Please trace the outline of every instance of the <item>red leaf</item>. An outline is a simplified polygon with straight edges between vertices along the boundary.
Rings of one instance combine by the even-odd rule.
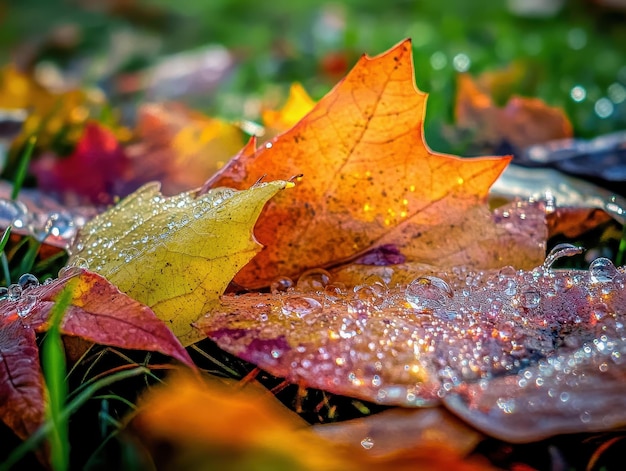
[[[20,438],[24,439],[33,432],[41,422],[44,412],[44,405],[43,380],[40,368],[38,352],[34,330],[27,325],[22,324],[16,316],[8,316],[2,315],[0,321],[0,417]]]
[[[126,174],[130,169],[128,159],[112,131],[94,122],[91,122],[86,125],[84,132],[73,153],[65,159],[50,154],[32,163],[31,169],[37,178],[39,189],[53,193],[61,193],[66,201],[75,203],[83,203],[108,204],[113,202],[115,196],[125,196],[121,183],[127,180]]]
[[[58,279],[49,284],[27,289],[17,300],[6,299],[0,302],[0,386],[0,418],[22,438],[33,432],[43,421],[45,407],[42,378],[35,335],[46,331],[48,318],[56,298],[65,287],[73,289],[73,297],[63,319],[61,329],[63,334],[75,336],[98,343],[122,348],[155,351],[172,356],[188,366],[195,367],[186,351],[166,325],[155,316],[151,309],[125,295],[100,275],[86,271],[75,271],[67,276]]]

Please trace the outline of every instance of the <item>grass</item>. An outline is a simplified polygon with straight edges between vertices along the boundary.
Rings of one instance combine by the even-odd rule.
[[[43,370],[48,398],[46,412],[46,416],[52,425],[47,439],[50,445],[51,466],[56,471],[65,471],[69,469],[70,449],[67,419],[62,418],[68,392],[68,386],[66,380],[66,369],[65,348],[62,341],[60,325],[63,317],[70,304],[73,294],[73,290],[66,288],[62,290],[51,311],[49,320],[50,325],[42,347],[42,356]]]

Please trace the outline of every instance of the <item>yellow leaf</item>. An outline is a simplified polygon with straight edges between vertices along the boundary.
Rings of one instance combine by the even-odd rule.
[[[80,264],[83,258],[91,270],[98,272],[131,297],[151,307],[158,317],[167,323],[185,346],[205,337],[189,325],[203,315],[216,302],[238,270],[250,260],[261,248],[252,233],[255,222],[265,203],[280,190],[294,185],[283,180],[256,185],[245,191],[218,188],[200,196],[195,191],[182,193],[169,198],[161,195],[158,183],[147,184],[106,212],[96,217],[83,228],[71,251],[70,264]]]
[[[300,83],[295,82],[291,85],[288,99],[281,110],[265,110],[262,114],[263,122],[266,127],[276,131],[281,132],[288,130],[304,117],[314,106],[315,102],[308,94]]]

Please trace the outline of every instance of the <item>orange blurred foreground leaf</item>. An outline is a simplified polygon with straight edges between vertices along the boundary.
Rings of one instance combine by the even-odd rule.
[[[250,469],[295,470],[363,470],[367,469],[426,470],[444,469],[475,470],[492,468],[482,461],[465,461],[456,453],[451,453],[447,447],[421,446],[417,436],[411,448],[399,454],[377,455],[364,448],[334,442],[319,436],[297,415],[286,408],[268,391],[255,384],[242,385],[215,379],[206,382],[183,376],[170,378],[170,385],[152,390],[146,397],[130,424],[130,429],[146,445],[159,469],[220,469],[227,470]]]
[[[529,268],[543,259],[545,229],[527,226],[520,220],[514,227],[494,220],[485,203],[489,187],[508,164],[509,157],[493,157],[464,159],[431,151],[424,141],[422,129],[427,95],[415,88],[411,44],[408,40],[375,58],[362,57],[353,70],[293,128],[268,142],[254,153],[247,149],[231,161],[207,185],[246,188],[265,175],[267,179],[288,178],[300,174],[304,176],[293,191],[280,195],[267,205],[254,231],[265,248],[235,277],[237,282],[249,288],[265,286],[278,275],[296,276],[307,269],[339,263],[377,246],[393,244],[410,260],[441,265],[468,265],[484,268],[512,265]]]

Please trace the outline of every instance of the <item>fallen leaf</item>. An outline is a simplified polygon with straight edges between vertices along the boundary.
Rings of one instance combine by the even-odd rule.
[[[4,230],[12,224],[12,234],[28,235],[34,237],[48,246],[64,249],[68,247],[76,235],[78,229],[98,213],[98,209],[93,205],[67,207],[51,196],[35,188],[21,188],[17,201],[12,200],[11,196],[14,186],[9,182],[2,180],[0,184],[0,230]]]
[[[88,222],[80,232],[71,250],[69,264],[86,263],[94,271],[101,274],[131,297],[151,307],[160,319],[164,320],[185,346],[204,337],[190,325],[215,305],[237,271],[257,253],[261,248],[251,232],[263,205],[280,190],[294,185],[284,180],[258,184],[245,191],[238,191],[225,188],[215,189],[199,196],[193,191],[166,198],[160,194],[158,182],[146,185],[109,210]]]
[[[0,301],[0,353],[3,360],[0,364],[0,417],[22,440],[33,433],[43,422],[45,406],[43,383],[35,334],[47,331],[48,327],[47,320],[56,298],[63,289],[72,289],[71,303],[64,315],[61,325],[61,334],[75,336],[97,343],[130,349],[157,351],[170,356],[193,368],[193,362],[175,337],[150,309],[125,295],[99,275],[74,268],[58,279],[48,284],[26,288],[20,293],[18,284],[10,288],[17,291]]]
[[[460,396],[451,409],[482,430],[506,440],[515,436],[529,440],[556,433],[606,429],[626,424],[626,414],[618,413],[609,421],[603,419],[610,409],[605,404],[615,405],[623,390],[624,364],[624,321],[626,314],[626,271],[615,268],[608,259],[600,258],[591,263],[589,271],[557,270],[550,268],[557,258],[582,252],[575,246],[558,246],[542,265],[528,272],[508,266],[499,270],[479,271],[456,267],[447,271],[422,265],[355,267],[346,278],[347,267],[333,274],[317,270],[303,274],[295,287],[282,292],[278,285],[271,294],[255,293],[222,297],[222,306],[195,324],[223,349],[293,383],[388,405],[417,406],[431,405]],[[570,394],[573,388],[580,388],[573,406],[555,411],[553,421],[537,403],[538,396]],[[511,413],[506,402],[511,396],[519,405],[525,427],[515,428],[506,415]],[[496,398],[490,383],[507,385],[494,389],[503,392]],[[505,433],[507,427],[516,429]]]
[[[247,469],[314,470],[418,469],[423,470],[450,469],[466,470],[491,469],[487,462],[476,459],[467,460],[444,445],[421,444],[417,435],[409,447],[399,452],[382,455],[359,445],[353,446],[323,438],[313,431],[302,419],[282,405],[271,393],[253,383],[244,386],[230,381],[208,380],[203,382],[179,376],[172,379],[169,385],[151,390],[143,400],[137,413],[133,416],[129,429],[151,453],[153,460],[159,464],[160,469],[192,469],[215,468],[228,470]]]
[[[545,231],[527,230],[525,221],[520,221],[516,226],[497,224],[485,205],[489,187],[507,165],[509,158],[486,158],[464,159],[432,152],[424,142],[422,128],[427,94],[415,89],[411,44],[406,40],[388,52],[374,58],[363,57],[351,72],[292,129],[270,141],[252,155],[246,152],[231,160],[207,185],[215,187],[226,186],[245,189],[265,174],[270,179],[305,174],[294,191],[279,196],[267,204],[254,233],[266,247],[234,279],[245,287],[265,287],[278,275],[296,276],[308,268],[323,267],[343,261],[379,245],[394,244],[408,259],[450,265],[470,265],[486,268],[512,264],[529,269],[543,259]]]
[[[502,200],[511,200],[518,198],[525,200],[544,201],[546,205],[546,217],[550,236],[561,234],[573,238],[598,225],[612,218],[622,225],[626,224],[626,198],[586,181],[562,173],[552,169],[542,168],[528,168],[511,164],[496,181],[490,191],[490,201],[500,204]]]
[[[102,205],[112,203],[116,196],[126,196],[128,192],[124,182],[128,179],[131,168],[129,160],[113,132],[95,122],[90,122],[85,126],[84,131],[73,152],[68,158],[62,158],[50,153],[31,163],[31,170],[36,177],[39,188],[52,194],[57,194],[63,201],[72,205],[92,203]]]
[[[503,145],[519,150],[531,145],[561,138],[571,137],[574,129],[562,109],[547,106],[541,99],[516,96],[512,96],[503,108],[498,107],[493,101],[488,91],[482,90],[469,74],[458,74],[457,83],[457,95],[455,108],[456,126],[463,129],[469,129],[474,133],[473,140],[482,144],[486,144],[491,148],[497,148]]]
[[[484,437],[474,429],[441,407],[423,408],[409,408],[395,407],[367,416],[340,422],[314,425],[312,428],[315,433],[336,444],[343,444],[358,447],[368,447],[368,454],[379,457],[402,453],[414,447],[418,443],[423,447],[445,449],[452,454],[460,457],[470,454]]]
[[[139,141],[126,149],[131,159],[134,189],[149,181],[160,180],[163,193],[168,196],[199,187],[234,155],[238,152],[244,143],[244,134],[239,127],[221,120],[210,118],[188,108],[179,102],[143,104],[138,112],[138,122],[136,131]]]
[[[301,84],[296,82],[291,85],[288,99],[284,106],[279,111],[271,110],[264,110],[262,113],[262,119],[265,127],[271,129],[273,134],[280,132],[286,131],[292,127],[314,108],[315,102],[308,94]]]

